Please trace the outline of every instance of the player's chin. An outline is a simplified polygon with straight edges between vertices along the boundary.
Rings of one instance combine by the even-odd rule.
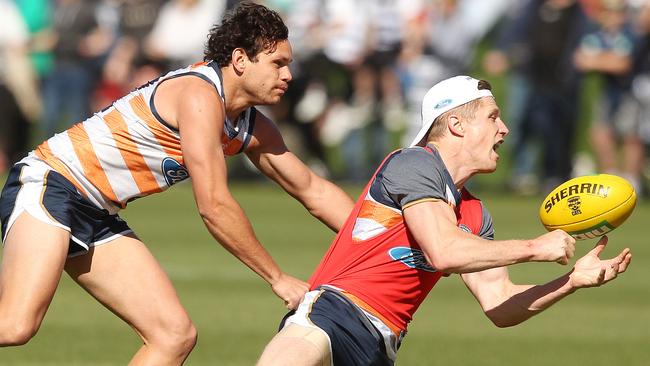
[[[490,166],[486,166],[481,169],[479,169],[479,173],[483,174],[487,174],[495,172],[497,168],[495,163],[494,165]]]
[[[490,160],[489,164],[494,165],[495,170],[497,165],[500,158],[499,154],[495,151],[493,150],[490,155]]]
[[[491,173],[497,170],[498,155],[496,159],[492,159],[488,161],[486,161],[484,165],[480,168],[481,173]]]
[[[279,103],[284,93],[278,93],[275,92],[271,93],[264,98],[264,103],[262,104],[271,105]]]
[[[277,97],[268,96],[268,97],[258,100],[259,101],[254,104],[258,105],[274,105],[280,102],[281,98]]]

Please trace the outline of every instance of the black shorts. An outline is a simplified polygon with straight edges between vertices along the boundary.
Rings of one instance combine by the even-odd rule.
[[[332,361],[334,366],[391,366],[395,363],[387,356],[385,343],[379,331],[356,305],[343,295],[330,288],[319,288],[320,293],[311,299],[307,295],[302,303],[309,302],[310,311],[306,316],[311,323],[325,332],[329,337],[332,353]],[[280,328],[284,327],[285,320],[290,322],[295,312],[291,312],[283,319]],[[303,314],[295,314],[299,317]]]
[[[73,184],[60,174],[52,170],[43,162],[33,159],[24,159],[27,163],[20,162],[12,167],[0,197],[0,217],[3,243],[9,230],[17,218],[22,212],[26,212],[35,218],[46,223],[62,228],[70,232],[71,236],[68,255],[74,256],[86,253],[90,247],[105,243],[133,232],[124,221],[116,214],[111,215],[108,211],[97,207],[84,198],[77,190]]]

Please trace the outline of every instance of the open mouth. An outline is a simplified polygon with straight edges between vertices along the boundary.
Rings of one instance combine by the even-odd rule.
[[[501,145],[502,145],[503,141],[503,140],[500,141],[494,144],[492,149],[496,152]]]

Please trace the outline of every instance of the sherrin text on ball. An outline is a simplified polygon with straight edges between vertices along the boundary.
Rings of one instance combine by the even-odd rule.
[[[562,229],[578,240],[599,237],[611,231],[622,224],[630,215],[634,209],[637,198],[635,190],[627,180],[616,175],[604,174],[575,177],[562,184],[549,193],[542,203],[539,212],[542,224],[550,231],[557,229]]]

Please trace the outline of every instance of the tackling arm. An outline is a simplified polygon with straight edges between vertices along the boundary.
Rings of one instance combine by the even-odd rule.
[[[479,302],[486,315],[499,327],[507,327],[516,325],[543,311],[563,298],[580,288],[600,286],[616,278],[618,274],[625,271],[631,260],[629,249],[624,250],[614,258],[602,260],[598,257],[607,243],[607,237],[603,237],[591,251],[577,261],[572,271],[545,284],[539,285],[516,285],[510,281],[506,267],[494,268],[479,272],[462,274],[462,278],[468,288]]]
[[[337,233],[341,228],[353,208],[354,204],[350,197],[336,185],[318,176],[293,154],[286,147],[277,127],[267,118],[258,111],[255,123],[254,136],[246,151],[247,155],[260,171],[280,185],[286,192],[295,198],[315,217]]]
[[[223,128],[224,112],[216,91],[203,81],[197,79],[188,82],[188,90],[180,90],[178,94],[178,107],[176,116],[181,138],[181,144],[185,164],[191,176],[194,195],[199,212],[206,226],[215,239],[225,248],[270,284],[277,295],[283,299],[290,308],[295,307],[308,287],[307,284],[283,273],[273,259],[256,238],[251,225],[244,212],[232,196],[227,185],[227,174],[225,160],[220,142],[220,136]]]

